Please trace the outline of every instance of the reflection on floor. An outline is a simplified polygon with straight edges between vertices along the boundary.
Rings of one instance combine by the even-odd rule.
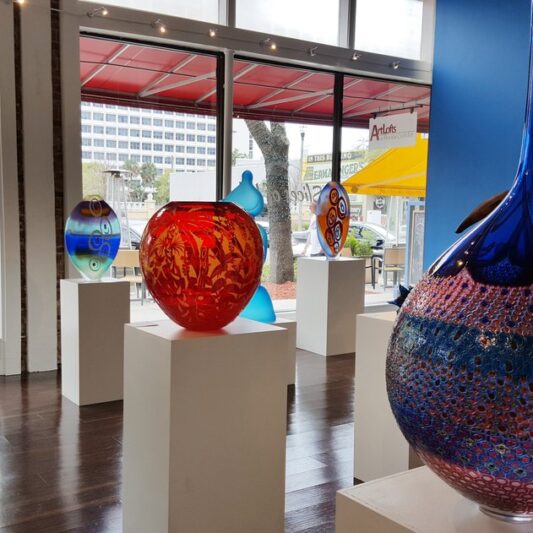
[[[60,396],[60,378],[54,371],[25,377],[0,377],[0,529],[11,533],[80,531],[89,532],[120,532],[122,524],[121,509],[122,401],[79,408]],[[335,491],[352,485],[354,356],[350,355],[327,358],[300,351],[297,360],[297,383],[288,395],[287,465],[286,492],[286,532],[334,532]]]

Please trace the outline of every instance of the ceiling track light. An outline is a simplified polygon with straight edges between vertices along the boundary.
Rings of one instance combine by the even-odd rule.
[[[216,29],[211,28],[210,30],[209,28],[208,35],[212,38],[216,37],[217,33]]]
[[[151,26],[159,31],[160,33],[165,34],[167,31],[166,25],[160,20],[162,19],[155,19],[151,24]]]
[[[356,61],[360,59],[362,55],[362,54],[356,51],[354,51],[351,58],[352,61]]]
[[[398,70],[400,66],[400,61],[395,61],[393,62],[392,62],[390,66],[395,70]]]
[[[87,12],[87,16],[91,18],[97,16],[106,16],[110,13],[109,12],[107,8],[102,6],[103,7],[98,7],[91,10],[92,11]],[[24,2],[23,1],[23,0],[18,2],[20,3]]]
[[[271,38],[267,38],[260,42],[260,43],[262,46],[267,47],[271,50],[273,51],[277,50],[277,45]]]
[[[315,57],[317,55],[318,47],[319,46],[314,46],[308,49],[308,53],[311,57]]]

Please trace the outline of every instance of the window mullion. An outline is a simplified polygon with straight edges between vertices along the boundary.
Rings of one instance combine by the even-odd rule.
[[[229,27],[235,27],[236,0],[219,0],[219,24],[228,26]]]
[[[338,45],[345,48],[353,48],[354,44],[355,20],[355,14],[356,0],[339,0],[339,22]]]
[[[344,78],[344,74],[335,72],[334,93],[333,133],[332,158],[332,181],[340,182],[341,176],[340,167],[341,169],[341,140],[342,124],[343,102]]]

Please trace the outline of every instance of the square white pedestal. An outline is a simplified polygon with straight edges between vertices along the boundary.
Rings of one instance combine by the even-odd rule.
[[[400,430],[393,415],[387,396],[385,371],[387,350],[397,312],[359,314],[356,319],[356,352],[354,410],[354,478],[364,481],[368,481],[407,470],[423,464],[410,447]]]
[[[488,517],[480,511],[478,505],[466,499],[449,486],[426,467],[422,467],[339,491],[336,498],[336,533],[524,533],[531,531],[531,524],[511,524]]]
[[[287,385],[295,385],[296,367],[296,339],[297,323],[296,321],[278,317],[273,325],[286,329],[288,332],[287,364]]]
[[[109,279],[97,281],[89,281],[81,279],[68,279],[60,281],[61,316],[61,355],[62,395],[80,406],[123,399],[123,377],[124,325],[130,321],[130,286],[128,282]]]
[[[125,325],[124,461],[123,478],[124,532],[144,533],[174,532],[185,533],[282,533],[284,524],[285,436],[286,428],[287,330],[263,323],[239,318],[222,330],[211,332],[190,332],[168,320]]]
[[[326,356],[355,352],[355,315],[364,312],[365,260],[340,257],[334,260],[329,260],[324,257],[303,257],[298,259],[297,297],[296,304],[297,328],[297,347]]]

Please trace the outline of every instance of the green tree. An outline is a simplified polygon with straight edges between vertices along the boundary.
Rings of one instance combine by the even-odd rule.
[[[247,127],[262,153],[265,161],[269,228],[270,252],[270,281],[279,284],[294,280],[294,264],[291,239],[291,218],[290,209],[288,168],[289,170],[289,142],[284,124],[274,122],[270,123],[270,128],[262,121],[245,120]]]
[[[82,163],[82,180],[83,196],[90,196],[97,195],[105,199],[106,183],[105,176],[102,172],[107,168],[103,162],[93,161],[95,162],[90,162]]]
[[[146,199],[146,194],[143,186],[139,184],[130,182],[128,186],[128,195],[129,201],[134,202],[142,202]]]
[[[156,166],[152,163],[144,163],[140,169],[140,174],[142,178],[144,185],[149,187],[153,185],[157,176],[157,170]]]
[[[157,205],[163,205],[169,202],[170,194],[170,190],[169,186],[170,184],[170,178],[171,170],[167,168],[157,179],[155,183],[155,200]]]
[[[140,168],[137,162],[136,162],[132,160],[127,160],[122,164],[122,169],[123,169],[130,172],[133,176],[134,177],[139,176],[140,172]]]

